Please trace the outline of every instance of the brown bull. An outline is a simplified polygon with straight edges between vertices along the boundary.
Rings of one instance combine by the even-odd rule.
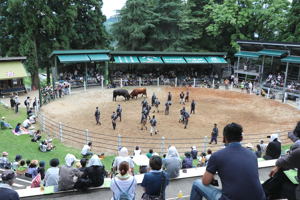
[[[137,97],[135,98],[137,98],[139,94],[142,94],[143,97],[145,95],[147,98],[147,93],[146,88],[137,88],[133,90],[130,94],[131,98]]]

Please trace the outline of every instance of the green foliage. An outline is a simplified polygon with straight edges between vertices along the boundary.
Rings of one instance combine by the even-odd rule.
[[[285,33],[282,39],[285,41],[292,42],[299,42],[300,40],[300,14],[300,0],[293,0],[290,11],[287,15],[287,28],[285,29]]]

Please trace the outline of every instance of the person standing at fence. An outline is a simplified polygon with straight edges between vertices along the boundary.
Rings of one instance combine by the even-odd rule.
[[[96,125],[100,124],[101,126],[100,117],[100,111],[98,107],[96,107],[96,110],[94,116],[95,114]]]
[[[157,121],[154,114],[152,118],[150,121],[151,126],[150,130],[150,134],[152,137],[154,131],[155,136],[158,132],[158,131],[156,127],[157,127]]]
[[[215,142],[216,145],[217,143],[218,131],[217,124],[214,124],[214,127],[211,134],[211,140],[209,144],[212,144],[210,143]]]
[[[184,96],[185,96],[183,91],[182,91],[179,96],[180,98],[180,104],[185,104],[184,101]]]
[[[117,116],[118,119],[119,117],[121,122],[122,116],[122,109],[120,104],[119,104],[116,110]]]
[[[187,91],[185,97],[185,102],[189,102],[189,91]]]
[[[190,114],[195,114],[195,108],[196,104],[194,100],[192,100],[191,105],[191,109]]]
[[[114,131],[116,128],[116,119],[118,118],[116,113],[114,111],[111,117],[112,121],[112,126]]]
[[[173,105],[172,104],[172,96],[171,92],[168,92],[167,102],[169,103],[169,106]]]
[[[27,97],[25,101],[24,100],[24,104],[27,110],[28,111],[30,107],[30,97]]]
[[[169,106],[170,106],[168,102],[166,102],[165,105],[165,115],[169,115]]]

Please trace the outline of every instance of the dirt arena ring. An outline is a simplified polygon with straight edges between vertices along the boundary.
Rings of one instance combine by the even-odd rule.
[[[116,153],[118,146],[125,146],[132,152],[135,146],[140,146],[143,152],[147,152],[150,148],[159,153],[164,153],[169,145],[175,145],[181,153],[189,151],[191,146],[196,146],[202,151],[208,148],[215,150],[221,147],[222,143],[222,131],[224,126],[229,123],[234,122],[241,124],[244,129],[244,143],[252,143],[254,147],[258,143],[260,139],[267,140],[266,136],[274,132],[279,132],[283,144],[291,142],[287,137],[287,132],[293,129],[300,117],[300,111],[288,105],[279,102],[254,95],[244,94],[239,92],[200,88],[147,87],[148,96],[147,101],[151,103],[151,97],[154,92],[159,99],[161,103],[159,107],[160,113],[152,113],[153,109],[151,111],[151,115],[155,114],[158,122],[157,128],[160,132],[156,135],[150,136],[150,125],[148,121],[147,125],[149,130],[140,130],[141,106],[142,97],[125,102],[123,97],[118,97],[116,102],[112,102],[112,93],[113,89],[90,89],[85,92],[81,91],[77,91],[71,94],[42,107],[42,113],[45,117],[46,124],[44,127],[49,134],[55,137],[61,138],[65,144],[79,148],[88,140],[93,142],[94,150],[98,153],[104,152],[109,154]],[[191,115],[189,122],[188,128],[184,129],[183,124],[179,123],[179,110],[184,106],[179,103],[179,95],[181,91],[185,92],[188,90],[190,94],[190,101],[185,106],[188,111],[190,111],[190,103],[193,98],[196,102],[196,113]],[[116,110],[118,103],[122,106],[123,111],[122,116],[122,122],[117,121],[117,126],[116,130],[112,130],[111,118],[112,112]],[[209,145],[208,143],[214,123],[218,124],[219,132],[218,145]],[[164,114],[165,103],[167,99],[167,95],[170,90],[173,97],[169,115]],[[94,114],[96,106],[100,107],[102,125],[96,125]],[[125,88],[130,92],[134,87]],[[62,124],[59,129],[59,121]]]

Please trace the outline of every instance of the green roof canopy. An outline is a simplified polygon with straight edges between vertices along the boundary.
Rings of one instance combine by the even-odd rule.
[[[160,57],[152,56],[140,56],[138,57],[141,63],[163,63],[163,62]]]
[[[25,69],[22,63],[18,61],[14,61],[10,62],[0,62],[0,80],[6,80],[20,78],[27,77],[27,74]]]
[[[281,59],[281,62],[293,63],[300,64],[300,57],[296,56],[288,56],[285,58]]]
[[[284,50],[273,50],[265,49],[263,50],[262,50],[258,52],[257,53],[261,55],[276,57],[280,57],[288,52]]]
[[[241,51],[237,53],[236,52],[235,57],[239,57],[252,58],[257,58],[255,59],[259,58],[260,54],[259,54],[256,52],[249,52],[245,51]]]
[[[88,58],[89,57],[91,61],[109,61],[110,59],[108,55],[106,54],[88,54]]]
[[[171,64],[184,64],[186,63],[183,57],[175,56],[166,56],[162,57],[162,58],[164,62],[164,63]]]
[[[51,53],[49,57],[51,58],[52,56],[57,55],[66,55],[83,54],[107,54],[111,51],[107,50],[91,49],[87,49],[85,50],[56,50]]]
[[[90,58],[86,55],[83,55],[79,54],[77,55],[59,55],[58,57],[60,62],[63,63],[75,63],[86,62],[90,62]]]
[[[195,57],[189,56],[191,57],[184,57],[187,63],[192,64],[206,64],[207,62],[204,57]]]
[[[222,57],[205,57],[205,59],[206,59],[208,63],[213,64],[227,64],[227,61]]]
[[[115,63],[121,63],[119,64],[124,63],[140,63],[137,57],[135,56],[114,56]]]

